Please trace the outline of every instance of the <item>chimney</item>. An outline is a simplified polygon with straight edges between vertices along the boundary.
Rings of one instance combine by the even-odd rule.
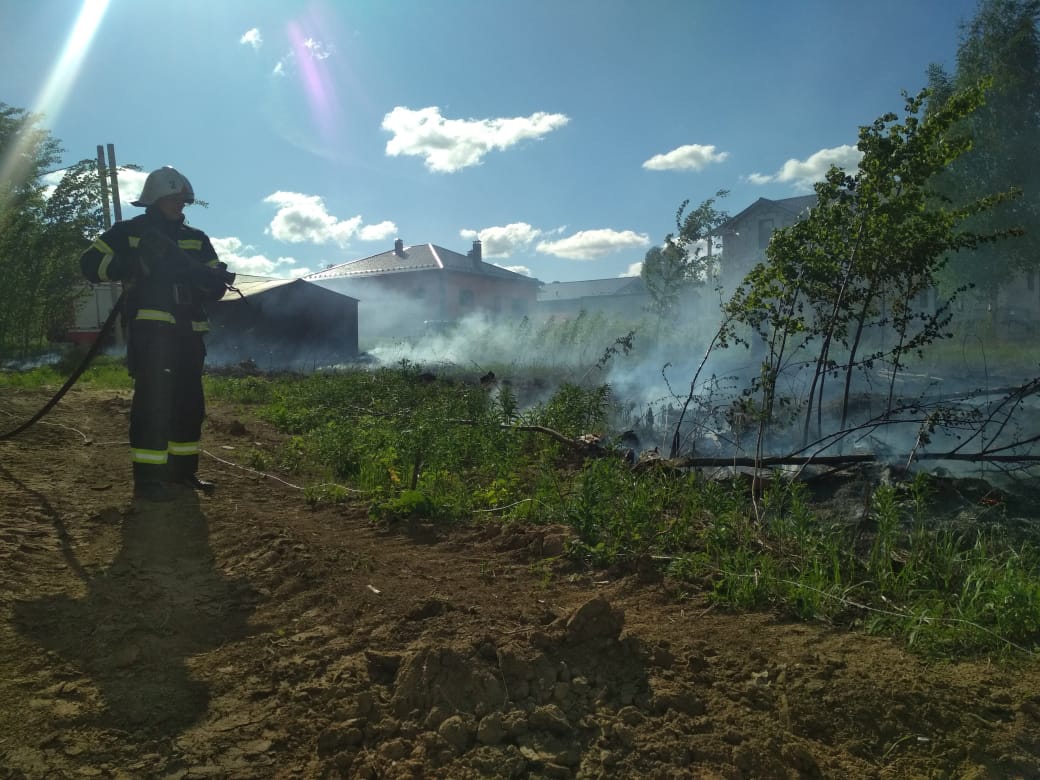
[[[394,253],[399,256],[404,256],[404,246],[402,238],[397,238],[394,243]]]
[[[472,248],[468,254],[473,261],[474,267],[480,268],[482,261],[482,244],[480,240],[473,240]]]

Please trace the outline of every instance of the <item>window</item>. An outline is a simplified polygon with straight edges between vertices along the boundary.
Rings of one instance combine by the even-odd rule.
[[[758,240],[759,248],[763,249],[767,247],[774,231],[774,221],[771,217],[770,219],[760,219],[758,225]]]
[[[459,289],[459,305],[463,307],[468,307],[473,305],[474,299],[474,295],[472,290],[464,289]]]

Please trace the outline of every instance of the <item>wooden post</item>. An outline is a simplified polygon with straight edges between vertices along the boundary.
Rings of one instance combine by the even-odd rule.
[[[102,146],[98,144],[97,149],[98,171],[101,193],[103,209],[103,222],[105,230],[109,229],[112,223],[110,217],[108,195],[108,185],[106,179],[106,175],[104,154],[104,150]]]
[[[114,218],[116,222],[121,221],[122,217],[121,212],[121,205],[118,186],[118,175],[113,143],[108,143],[107,147],[109,171],[111,182]]]
[[[113,144],[109,143],[107,147],[108,162],[107,171],[110,183],[106,181],[106,170],[104,158],[104,150],[101,144],[97,146],[98,161],[104,209],[104,224],[106,230],[110,227],[113,221],[117,222],[122,220],[120,199],[118,185],[118,173]],[[98,307],[98,321],[102,322],[120,295],[121,285],[117,282],[109,282],[104,285],[107,290],[107,299],[103,304],[97,288],[95,291],[95,302]],[[114,344],[121,345],[125,344],[124,331],[121,323],[117,323],[112,335]],[[113,220],[109,216],[108,193],[109,185],[112,193],[112,208]],[[103,318],[101,310],[102,306],[105,310]]]

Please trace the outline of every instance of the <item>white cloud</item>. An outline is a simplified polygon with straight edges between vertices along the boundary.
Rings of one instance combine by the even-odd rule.
[[[580,231],[568,237],[555,241],[542,241],[535,248],[540,252],[574,260],[592,260],[616,251],[648,246],[650,241],[648,236],[630,231],[617,231],[610,229],[594,229],[596,230]]]
[[[623,278],[628,277],[637,277],[641,275],[643,263],[642,261],[631,263],[626,271],[618,275]]]
[[[487,153],[493,150],[504,150],[525,140],[539,138],[567,124],[570,120],[566,115],[538,112],[527,117],[501,118],[474,120],[446,119],[441,116],[438,107],[429,107],[417,110],[397,106],[383,118],[382,127],[394,136],[386,144],[386,155],[391,156],[409,155],[423,157],[427,168],[432,171],[452,173],[467,167],[480,164]]]
[[[399,232],[395,223],[391,221],[384,221],[374,225],[368,225],[361,227],[358,233],[358,238],[363,241],[380,241],[395,235]]]
[[[336,244],[341,247],[347,247],[353,238],[366,241],[383,239],[397,232],[394,223],[386,221],[373,225],[363,226],[361,215],[342,220],[329,213],[321,197],[292,192],[278,191],[266,197],[265,202],[277,205],[278,211],[265,231],[278,240],[290,243]]]
[[[689,144],[681,146],[664,154],[655,155],[643,163],[642,167],[649,170],[690,170],[699,171],[709,164],[722,162],[728,158],[728,152],[716,152],[716,147],[712,145]]]
[[[529,267],[521,265],[512,265],[508,266],[497,264],[493,264],[499,267],[512,272],[530,277],[532,274]]]
[[[245,245],[238,237],[214,238],[210,239],[221,261],[227,263],[230,270],[237,273],[265,276],[283,277],[288,276],[293,278],[311,273],[309,269],[296,266],[296,259],[289,257],[282,257],[272,260],[263,255],[254,252],[254,247]]]
[[[309,37],[302,40],[297,39],[293,48],[288,51],[277,61],[272,70],[272,76],[285,76],[289,71],[297,68],[301,57],[308,57],[317,61],[323,61],[335,54],[335,48],[320,41]]]
[[[775,174],[769,175],[758,173],[752,173],[747,178],[749,182],[758,185],[773,183],[790,183],[798,189],[811,189],[816,182],[823,180],[828,170],[833,166],[851,171],[856,169],[863,155],[855,146],[842,145],[837,147],[817,151],[805,160],[788,159]]]
[[[326,47],[324,43],[312,38],[307,38],[303,43],[303,47],[307,50],[314,59],[323,60],[331,56],[334,52],[333,47]]]
[[[296,53],[292,49],[277,61],[272,71],[272,75],[277,76],[286,76],[291,69],[295,71],[297,59]]]
[[[263,43],[263,39],[259,29],[254,27],[244,33],[240,39],[240,44],[252,46],[251,47],[255,50],[259,49]]]
[[[149,172],[130,169],[119,168],[118,175],[118,182],[120,193],[120,200],[123,206],[124,212],[127,207],[134,208],[131,203],[139,197],[142,191]]]
[[[514,252],[523,250],[530,246],[536,238],[542,235],[541,231],[524,222],[519,222],[506,225],[489,227],[477,231],[469,229],[460,230],[460,236],[469,240],[480,239],[482,246],[482,253],[484,257],[510,257]]]

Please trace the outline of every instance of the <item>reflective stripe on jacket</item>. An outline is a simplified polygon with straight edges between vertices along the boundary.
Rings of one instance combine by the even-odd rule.
[[[81,269],[85,277],[92,283],[112,281],[124,282],[127,292],[124,315],[128,319],[180,325],[200,334],[209,330],[205,304],[221,299],[226,291],[224,284],[202,285],[191,282],[184,274],[184,269],[174,263],[183,263],[183,258],[158,257],[142,255],[141,240],[147,233],[157,231],[173,241],[188,259],[208,268],[219,269],[222,265],[206,233],[185,224],[167,220],[152,207],[143,214],[118,223],[96,239],[80,258]]]

